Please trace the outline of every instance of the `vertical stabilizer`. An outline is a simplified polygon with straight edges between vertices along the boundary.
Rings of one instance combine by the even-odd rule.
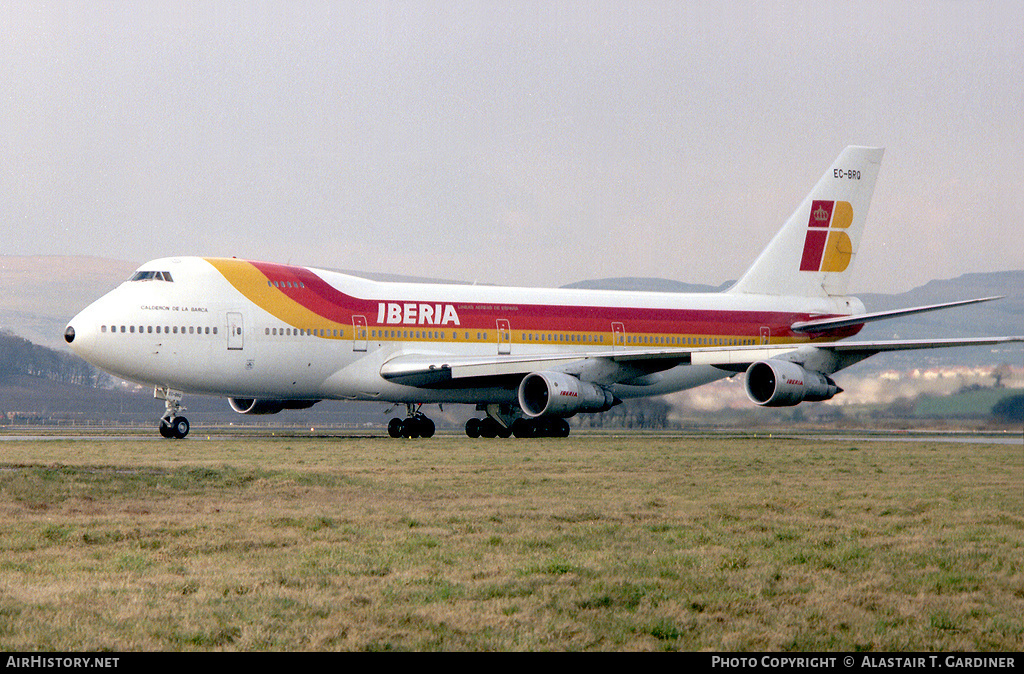
[[[813,297],[843,296],[847,294],[849,275],[855,260],[884,149],[850,146],[844,150],[748,270],[728,292],[739,293]]]

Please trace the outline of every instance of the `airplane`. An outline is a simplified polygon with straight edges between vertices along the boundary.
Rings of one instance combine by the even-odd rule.
[[[831,375],[880,352],[1024,341],[1021,336],[927,340],[849,341],[868,322],[989,301],[990,297],[871,313],[847,289],[884,149],[852,146],[844,149],[746,272],[727,291],[715,293],[635,292],[375,281],[335,271],[231,258],[166,257],[143,264],[128,280],[81,311],[66,327],[64,339],[81,358],[122,379],[153,387],[155,397],[166,402],[159,429],[164,438],[185,438],[191,428],[182,403],[185,393],[223,396],[237,413],[253,415],[308,408],[323,399],[374,401],[406,406],[406,417],[391,419],[387,430],[392,437],[431,437],[436,425],[422,411],[423,404],[468,403],[485,413],[465,424],[469,437],[563,437],[569,434],[567,419],[579,413],[601,413],[629,398],[663,395],[744,373],[746,394],[755,405],[774,407],[829,400],[842,391]]]

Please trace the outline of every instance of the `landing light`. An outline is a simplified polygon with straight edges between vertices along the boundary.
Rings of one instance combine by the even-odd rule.
[[[69,344],[73,342],[75,338],[75,331],[73,327],[69,325],[65,330],[64,337],[65,341]]]

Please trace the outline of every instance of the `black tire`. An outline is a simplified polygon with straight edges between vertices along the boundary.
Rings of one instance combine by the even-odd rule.
[[[416,419],[411,417],[406,419],[402,422],[402,436],[406,438],[415,438],[419,436],[419,425]]]
[[[522,417],[515,420],[512,425],[512,431],[516,438],[527,438],[534,437],[534,426],[531,420]]]
[[[481,434],[481,420],[476,418],[471,418],[466,423],[465,429],[467,437],[474,438],[479,438]]]
[[[486,438],[493,438],[497,437],[499,424],[493,419],[488,417],[481,420],[480,425],[480,436]]]
[[[169,423],[167,419],[161,419],[159,426],[159,431],[162,437],[169,439],[174,439],[173,430]]]
[[[555,422],[556,420],[550,417],[542,417],[535,420],[536,428],[536,437],[542,437],[547,438],[555,436]]]
[[[436,430],[434,422],[425,416],[419,416],[417,420],[418,429],[420,437],[429,438],[433,436]]]
[[[394,438],[398,438],[402,437],[402,429],[403,423],[401,419],[397,418],[392,418],[388,425],[388,432],[390,437]]]
[[[178,439],[182,439],[186,437],[190,430],[190,423],[185,417],[177,417],[172,420],[170,426],[172,437]]]

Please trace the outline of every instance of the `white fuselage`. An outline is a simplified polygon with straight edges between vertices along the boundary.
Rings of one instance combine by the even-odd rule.
[[[846,315],[864,310],[855,298],[812,298],[720,293],[686,294],[377,282],[335,272],[236,260],[184,257],[155,260],[142,266],[136,276],[87,307],[70,322],[72,349],[86,360],[125,380],[186,392],[229,397],[296,400],[339,399],[414,402],[515,403],[516,388],[488,382],[483,386],[427,388],[396,383],[381,377],[381,369],[390,359],[412,355],[466,357],[606,353],[619,349],[667,349],[810,341],[789,329],[793,322],[823,315]],[[581,376],[617,382],[608,385],[618,398],[663,394],[704,384],[732,374],[711,366],[683,365],[623,383],[606,364]]]

